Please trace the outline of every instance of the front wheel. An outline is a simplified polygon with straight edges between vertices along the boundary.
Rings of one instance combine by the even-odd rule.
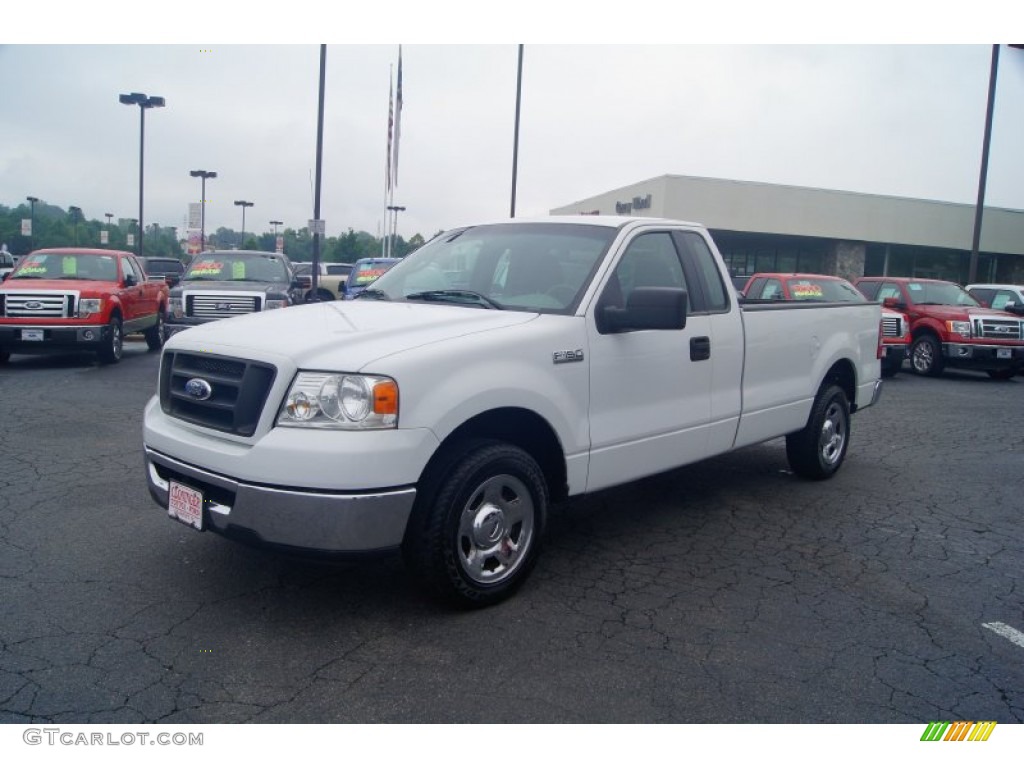
[[[123,353],[123,334],[121,321],[119,317],[115,315],[108,324],[107,332],[97,353],[100,362],[104,364],[112,364],[120,361]]]
[[[911,350],[911,367],[914,373],[924,376],[937,376],[942,372],[944,364],[940,342],[937,338],[931,335],[923,335],[914,341]]]
[[[464,445],[446,462],[441,462],[426,479],[403,544],[403,553],[410,568],[436,594],[463,607],[481,607],[497,603],[514,593],[523,583],[536,563],[546,518],[547,488],[541,469],[528,453],[511,444],[480,440]]]
[[[850,408],[845,392],[838,385],[824,385],[814,400],[807,425],[801,431],[786,436],[787,458],[791,468],[797,475],[816,480],[827,479],[837,472],[845,457],[850,437]]]

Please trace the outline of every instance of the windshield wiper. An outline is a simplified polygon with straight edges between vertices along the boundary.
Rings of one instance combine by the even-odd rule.
[[[501,304],[480,293],[469,290],[436,290],[419,292],[406,295],[404,299],[431,301],[453,301],[463,303],[467,299],[493,309],[500,310],[504,308]]]
[[[377,300],[382,300],[386,301],[391,299],[385,292],[378,289],[367,288],[360,292],[355,298],[358,299],[366,297],[367,298],[371,298]]]

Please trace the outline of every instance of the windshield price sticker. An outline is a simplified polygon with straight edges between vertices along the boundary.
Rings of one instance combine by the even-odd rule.
[[[811,284],[796,284],[791,288],[794,298],[809,298],[807,297],[820,298],[823,296],[823,290],[820,286]]]
[[[168,509],[169,516],[199,530],[203,530],[203,521],[202,512],[203,498],[201,492],[180,484],[175,481],[170,481]]]
[[[223,264],[220,262],[213,262],[208,261],[197,264],[189,273],[189,276],[219,275],[223,269]]]

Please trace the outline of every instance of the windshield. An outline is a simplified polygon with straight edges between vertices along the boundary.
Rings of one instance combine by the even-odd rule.
[[[63,253],[35,253],[25,257],[11,275],[12,278],[41,279],[91,280],[115,282],[118,278],[116,256],[103,254]]]
[[[969,306],[976,307],[981,305],[972,296],[959,286],[953,283],[937,282],[908,282],[906,288],[913,304],[933,304],[957,306]]]
[[[198,258],[191,263],[183,279],[186,280],[272,282],[279,283],[288,282],[288,274],[283,260],[275,254],[239,253],[212,253]]]
[[[789,295],[792,300],[831,302],[866,302],[864,296],[851,284],[841,279],[822,277],[812,278],[792,278],[786,281]]]
[[[456,303],[472,306],[555,313],[570,313],[574,310],[617,229],[600,225],[536,223],[507,223],[445,232],[408,256],[373,284],[374,290],[368,298]]]
[[[328,264],[326,268],[326,274],[334,276],[343,276],[348,275],[352,268],[351,265]]]

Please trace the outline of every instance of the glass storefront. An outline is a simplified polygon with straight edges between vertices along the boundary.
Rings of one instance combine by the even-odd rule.
[[[732,276],[743,276],[761,272],[791,272],[822,273],[829,242],[821,239],[773,235],[757,235],[717,230],[711,230],[712,235]]]

